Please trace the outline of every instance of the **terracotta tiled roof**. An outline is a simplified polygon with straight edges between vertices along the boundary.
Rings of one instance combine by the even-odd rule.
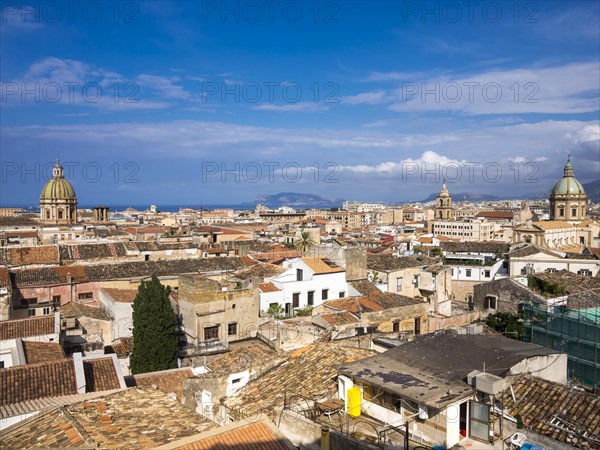
[[[535,279],[540,281],[544,284],[552,284],[560,286],[566,294],[571,294],[588,290],[596,289],[600,289],[600,278],[579,275],[563,269],[556,272],[547,272],[535,273],[532,275]]]
[[[68,447],[91,448],[145,449],[167,444],[215,428],[215,424],[196,414],[158,390],[147,387],[129,389],[94,399],[65,406],[31,418],[13,427],[0,435],[0,447],[5,448],[57,448]]]
[[[120,263],[87,265],[83,266],[68,266],[52,268],[39,268],[24,270],[16,270],[12,272],[13,284],[17,287],[66,283],[66,273],[70,271],[75,280],[94,282],[100,281],[146,277],[155,274],[159,276],[176,275],[186,273],[208,272],[222,270],[237,270],[243,266],[242,260],[235,257],[216,257],[203,259],[196,258],[154,261],[133,261]]]
[[[88,281],[84,266],[58,266],[56,267],[48,267],[29,269],[20,269],[12,271],[12,277],[16,287],[56,284],[66,284],[68,274],[71,274],[71,281],[77,283],[82,283]]]
[[[73,394],[77,393],[77,387],[73,359],[63,359],[55,361],[15,366],[0,370],[0,402],[2,406],[41,398]]]
[[[392,271],[435,264],[439,262],[436,258],[429,257],[424,255],[415,256],[397,257],[389,255],[368,255],[367,264],[368,269],[380,271]]]
[[[228,374],[241,371],[251,367],[256,368],[262,366],[268,365],[279,358],[284,356],[263,344],[257,344],[251,343],[240,348],[236,348],[231,351],[226,353],[209,363],[208,367],[212,370],[205,375],[200,375],[200,377],[210,377],[216,374]]]
[[[61,307],[59,310],[62,318],[78,318],[85,317],[92,318],[97,320],[110,321],[110,318],[98,307],[90,306],[75,302],[69,302]]]
[[[46,316],[4,321],[0,321],[0,340],[5,340],[23,337],[27,337],[40,336],[55,333],[55,316],[53,315]]]
[[[252,266],[259,263],[259,262],[248,256],[241,256],[240,258],[245,265],[248,266]]]
[[[283,438],[273,429],[272,429],[267,421],[262,421],[223,431],[206,438],[179,447],[174,442],[174,448],[185,450],[209,450],[224,449],[247,450],[288,450],[293,447],[283,444]]]
[[[373,283],[365,280],[360,281],[352,281],[350,283],[358,292],[369,300],[380,305],[385,309],[420,304],[423,302],[416,299],[390,292],[383,292],[376,287]]]
[[[325,305],[338,309],[348,311],[354,314],[358,314],[368,312],[380,311],[384,309],[383,306],[364,297],[349,297],[347,298],[329,300],[322,303]]]
[[[86,382],[86,391],[103,391],[107,390],[118,389],[120,385],[116,370],[111,357],[106,358],[90,359],[83,361],[84,370]]]
[[[190,378],[194,376],[192,370],[189,368],[181,368],[179,369],[167,370],[135,375],[128,380],[128,385],[133,386],[154,386],[165,394],[175,393],[179,401],[182,401],[183,380]]]
[[[270,282],[268,283],[263,283],[259,284],[259,288],[261,292],[265,293],[274,292],[278,292],[282,290],[278,288],[272,283]]]
[[[512,220],[514,216],[514,212],[510,211],[499,211],[496,210],[492,211],[482,211],[478,213],[476,217],[481,217],[495,219],[507,219]]]
[[[285,362],[269,371],[239,390],[235,395],[225,400],[225,405],[236,410],[241,410],[243,414],[250,416],[262,412],[272,417],[275,407],[283,405],[284,400],[284,394],[295,395],[301,394],[306,398],[322,399],[333,395],[337,390],[336,376],[337,372],[337,367],[348,362],[365,358],[374,354],[371,350],[350,348],[328,343],[316,343],[289,354]]]
[[[68,413],[60,409],[55,409],[36,415],[29,419],[19,423],[17,427],[0,434],[0,447],[6,449],[49,448],[91,448],[91,441],[86,441],[87,433],[80,431]]]
[[[44,264],[59,264],[59,256],[58,247],[55,245],[48,245],[44,246],[20,247],[6,247],[0,248],[0,263],[10,266],[14,266]]]
[[[332,325],[345,325],[358,322],[357,318],[347,311],[342,311],[342,312],[327,314],[322,314],[321,317],[328,323]]]
[[[23,341],[23,347],[27,364],[34,364],[38,363],[64,359],[65,357],[62,349],[60,343],[56,342]]]
[[[301,259],[307,266],[317,274],[324,274],[331,273],[344,272],[345,270],[344,268],[340,267],[333,263],[327,262],[321,258],[311,257],[305,257]]]
[[[131,389],[106,396],[96,401],[83,402],[67,407],[68,411],[77,422],[80,427],[89,435],[99,448],[146,449],[169,443],[176,439],[181,439],[214,428],[216,425],[185,407],[176,400],[170,398],[159,390],[149,387]]]
[[[524,427],[577,448],[600,448],[600,396],[596,395],[564,385],[550,382],[535,377],[522,377],[511,383],[511,388],[506,390],[501,394],[500,401],[512,416],[519,414],[523,421]],[[579,432],[568,433],[565,429],[578,430]],[[590,437],[595,434],[595,439]]]
[[[111,298],[116,302],[125,303],[133,303],[137,295],[138,291],[137,289],[122,289],[106,288],[101,289]]]
[[[107,243],[81,244],[59,245],[61,261],[75,261],[114,258],[126,256],[127,252],[124,243],[116,242],[111,242]]]
[[[133,345],[133,337],[128,337],[126,338],[119,338],[114,341],[111,345],[114,351],[118,358],[123,358],[128,356],[132,353]]]
[[[258,263],[247,269],[237,274],[236,273],[236,278],[243,280],[248,280],[256,277],[262,280],[268,277],[273,277],[279,275],[285,271],[282,267],[271,264],[265,263]]]
[[[8,269],[5,267],[0,267],[0,288],[7,288],[10,293],[12,287],[11,283]]]
[[[539,221],[537,222],[532,222],[533,225],[543,230],[556,229],[567,228],[567,229],[571,228],[575,228],[575,226],[570,224],[570,223],[562,221]]]

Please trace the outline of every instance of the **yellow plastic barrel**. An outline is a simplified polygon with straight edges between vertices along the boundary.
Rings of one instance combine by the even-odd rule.
[[[353,417],[359,417],[361,414],[361,390],[357,387],[353,387],[347,390],[347,398],[348,414]]]

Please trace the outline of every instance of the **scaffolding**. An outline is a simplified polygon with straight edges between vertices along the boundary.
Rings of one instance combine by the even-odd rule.
[[[560,351],[568,355],[568,369],[569,379],[600,390],[600,307],[596,307],[578,310],[570,309],[564,306],[549,306],[542,303],[527,300],[524,305],[524,341],[529,342]]]

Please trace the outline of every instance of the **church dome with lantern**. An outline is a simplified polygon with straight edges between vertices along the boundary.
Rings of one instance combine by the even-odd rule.
[[[576,223],[585,220],[586,216],[587,200],[587,195],[582,185],[574,176],[574,169],[569,157],[568,161],[564,168],[564,175],[554,186],[550,195],[550,220],[559,220]]]
[[[40,196],[40,218],[44,223],[49,224],[65,225],[77,223],[77,201],[75,192],[70,182],[64,178],[64,170],[58,159],[53,168],[52,177],[45,185],[42,190]]]

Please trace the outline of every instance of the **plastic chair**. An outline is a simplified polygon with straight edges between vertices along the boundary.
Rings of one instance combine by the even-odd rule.
[[[525,442],[526,438],[526,437],[523,433],[517,432],[512,435],[510,439],[511,447],[513,449],[521,449],[521,448]]]

